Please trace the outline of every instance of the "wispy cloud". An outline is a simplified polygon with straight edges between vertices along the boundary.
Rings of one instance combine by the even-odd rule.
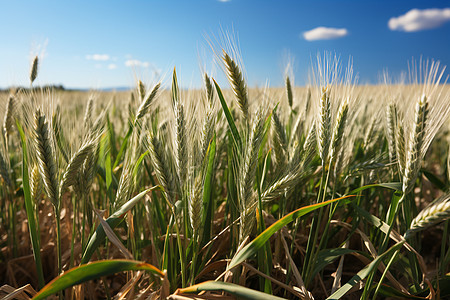
[[[108,61],[110,58],[111,57],[107,54],[93,54],[91,55],[86,55],[86,59],[88,60],[101,61]]]
[[[117,65],[115,64],[109,64],[108,67],[109,70],[113,70],[117,68]]]
[[[230,2],[232,0],[217,0],[220,2]]]
[[[349,34],[346,28],[339,28],[323,27],[321,26],[305,32],[303,32],[303,38],[308,41],[325,40],[341,38]]]
[[[403,31],[408,32],[412,32],[436,28],[441,26],[445,23],[450,21],[450,8],[436,9],[426,9],[422,10],[416,9],[412,9],[405,14],[397,17],[392,17],[388,22],[388,27],[392,30]]]
[[[150,64],[149,62],[144,62],[134,59],[130,59],[125,61],[125,66],[130,67],[142,67],[147,68],[151,65]]]

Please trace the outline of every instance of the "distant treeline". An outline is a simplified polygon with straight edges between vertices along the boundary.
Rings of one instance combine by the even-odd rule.
[[[44,90],[63,91],[67,91],[69,89],[67,89],[62,85],[44,85],[40,86],[33,86],[32,88],[28,87],[21,87],[23,86],[15,87],[3,88],[2,90],[0,87],[0,92],[17,91],[23,91],[28,92],[32,89],[33,90],[39,90],[43,89]]]

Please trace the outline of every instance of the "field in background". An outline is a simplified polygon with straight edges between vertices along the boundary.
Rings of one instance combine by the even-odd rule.
[[[450,297],[450,242],[449,237],[450,189],[450,87],[435,84],[442,69],[432,64],[416,84],[404,85],[355,86],[351,78],[342,80],[332,74],[317,72],[316,85],[303,88],[294,87],[286,76],[286,88],[248,89],[239,67],[232,58],[224,54],[223,61],[230,83],[219,85],[205,74],[203,90],[180,90],[174,70],[170,90],[163,90],[159,84],[146,85],[141,82],[131,92],[68,92],[37,89],[0,94],[4,117],[0,158],[1,192],[0,227],[0,280],[3,294],[20,293],[17,288],[24,287],[22,295],[41,297],[54,294],[60,297],[98,299],[114,297],[120,293],[128,298],[191,299],[200,293],[208,299],[228,299],[229,295],[253,299],[338,299],[407,298]],[[59,280],[50,281],[64,271]]]

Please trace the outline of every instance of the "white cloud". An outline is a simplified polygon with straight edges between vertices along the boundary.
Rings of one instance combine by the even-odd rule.
[[[107,54],[94,54],[92,55],[86,55],[86,59],[88,60],[101,61],[108,61],[110,58],[111,57]]]
[[[109,64],[108,67],[109,70],[113,70],[117,68],[117,65],[115,64]]]
[[[318,27],[311,30],[304,32],[303,33],[303,38],[308,41],[325,40],[341,38],[347,35],[348,35],[348,33],[347,29],[343,28],[320,27]]]
[[[126,61],[125,62],[125,66],[130,67],[142,67],[147,68],[151,65],[150,64],[149,62],[144,62],[134,59],[130,59]]]
[[[436,28],[441,26],[445,23],[450,21],[450,8],[444,8],[442,9],[426,9],[422,10],[416,9],[412,9],[405,14],[398,17],[392,17],[388,22],[388,27],[392,30],[403,31],[408,32],[412,32]]]
[[[217,0],[220,2],[230,2],[232,0]]]

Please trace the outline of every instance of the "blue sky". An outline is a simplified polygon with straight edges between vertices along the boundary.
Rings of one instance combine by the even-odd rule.
[[[262,85],[281,86],[283,82],[283,70],[288,54],[295,59],[294,71],[297,85],[305,85],[312,58],[324,51],[335,51],[345,62],[350,55],[360,83],[377,83],[380,74],[385,69],[395,76],[406,70],[408,61],[421,56],[438,60],[445,65],[450,64],[450,1],[413,1],[409,0],[387,1],[298,1],[294,0],[262,1],[238,0],[223,1],[213,0],[120,1],[43,1],[0,1],[0,33],[2,37],[0,52],[0,87],[4,88],[12,85],[27,85],[31,56],[37,54],[43,55],[37,84],[60,84],[73,88],[101,88],[121,86],[133,86],[137,77],[150,84],[156,71],[169,83],[171,70],[176,66],[180,84],[185,87],[199,87],[201,83],[201,64],[222,82],[223,76],[221,69],[212,67],[212,54],[207,39],[214,41],[225,31],[233,31],[239,44],[249,86]]]

